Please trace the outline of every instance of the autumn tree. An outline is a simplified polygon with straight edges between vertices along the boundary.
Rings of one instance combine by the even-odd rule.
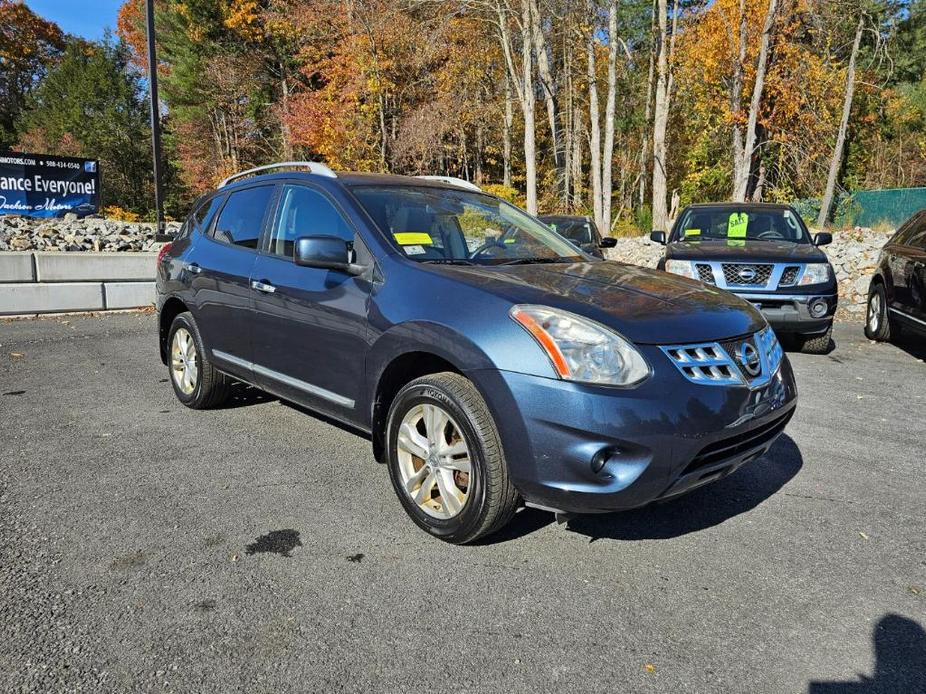
[[[64,36],[57,25],[39,17],[24,3],[13,0],[0,0],[0,150],[10,147],[17,138],[15,124],[30,93],[60,56],[64,46]]]

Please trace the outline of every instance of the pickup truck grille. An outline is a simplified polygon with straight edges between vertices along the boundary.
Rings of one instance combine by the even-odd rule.
[[[699,278],[702,283],[713,285],[716,284],[711,266],[707,264],[696,264],[696,268]]]
[[[721,266],[726,284],[730,286],[766,286],[772,273],[773,265],[769,264],[744,264],[722,263]]]
[[[780,287],[792,286],[796,283],[800,270],[800,266],[786,266],[783,271],[779,284]]]

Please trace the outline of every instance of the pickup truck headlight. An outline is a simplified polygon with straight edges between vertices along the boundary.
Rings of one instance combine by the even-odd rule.
[[[665,270],[670,273],[679,275],[693,279],[699,279],[693,262],[685,260],[681,260],[667,259],[665,265]]]
[[[830,277],[830,267],[828,263],[812,263],[806,265],[802,276],[798,285],[813,285],[826,283]]]
[[[510,311],[510,316],[531,334],[550,359],[557,373],[562,379],[579,382],[623,386],[632,386],[641,382],[649,376],[650,368],[642,356],[629,341],[610,329],[598,323],[569,312],[549,307],[533,305],[515,305]]]

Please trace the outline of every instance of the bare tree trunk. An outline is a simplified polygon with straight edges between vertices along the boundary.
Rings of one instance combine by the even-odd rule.
[[[760,46],[757,66],[744,142],[739,164],[734,166],[734,170],[738,175],[734,180],[733,200],[741,202],[745,201],[748,196],[753,167],[756,137],[756,126],[761,103],[768,63],[769,47],[776,17],[778,0],[769,0]]]
[[[512,147],[513,111],[512,103],[511,82],[506,70],[505,91],[504,125],[503,134],[503,184],[507,187],[511,187],[512,183],[512,167],[511,163]]]
[[[574,107],[573,126],[574,130],[573,139],[573,151],[571,159],[572,163],[573,201],[575,207],[581,207],[583,202],[582,167],[583,162],[582,149],[583,132],[582,111],[578,106]]]
[[[838,174],[842,161],[847,129],[854,97],[855,85],[856,62],[864,29],[864,14],[859,20],[848,67],[844,97],[843,111],[836,142],[830,164],[827,182],[819,214],[817,220],[817,226],[822,228],[828,220],[832,206]]]
[[[745,0],[739,0],[738,44],[737,60],[735,60],[731,86],[730,105],[732,120],[731,144],[733,165],[733,182],[739,181],[742,177],[740,170],[743,162],[743,151],[744,145],[743,126],[741,122],[742,96],[745,76],[745,63],[747,55],[747,31],[748,27]]]
[[[674,2],[671,36],[669,32],[667,0],[657,0],[659,39],[656,65],[657,79],[655,95],[653,125],[653,150],[652,209],[653,227],[658,230],[667,230],[670,212],[667,208],[667,173],[666,169],[667,147],[666,137],[673,82],[672,65],[678,17],[678,0]]]
[[[533,47],[536,55],[538,72],[545,102],[553,147],[553,154],[557,183],[565,203],[569,202],[565,199],[564,170],[564,163],[562,141],[558,118],[558,111],[556,99],[556,83],[550,65],[545,34],[542,25],[539,7],[537,0],[527,0],[530,13],[530,30]]]
[[[607,100],[606,100],[604,146],[602,158],[602,172],[601,195],[602,222],[598,229],[604,234],[610,234],[611,224],[612,189],[612,173],[614,145],[616,86],[616,65],[618,49],[617,28],[617,0],[610,0],[609,7],[608,35],[609,39]]]
[[[282,155],[285,161],[291,161],[294,157],[294,151],[292,141],[292,134],[288,116],[289,114],[289,92],[290,90],[285,66],[281,64],[281,71],[282,75],[281,84],[281,133]]]
[[[595,29],[593,25],[588,34],[586,46],[587,56],[587,72],[589,99],[590,167],[591,189],[594,220],[600,230],[602,223],[602,206],[601,171],[602,165],[601,156],[600,116],[597,85],[597,75],[595,55]]]
[[[646,177],[648,161],[649,145],[648,133],[652,116],[652,108],[655,68],[655,50],[650,50],[647,84],[647,91],[643,129],[641,140],[638,201],[640,207],[644,206],[646,187]],[[653,0],[650,35],[655,38],[656,20],[656,0]]]
[[[507,8],[501,1],[495,3],[498,34],[508,70],[520,103],[524,122],[524,142],[526,205],[527,211],[531,214],[537,214],[537,178],[535,108],[536,100],[533,79],[533,57],[531,47],[531,17],[530,0],[521,0],[521,17],[520,21],[521,45],[521,65],[519,71],[515,64],[508,23]]]

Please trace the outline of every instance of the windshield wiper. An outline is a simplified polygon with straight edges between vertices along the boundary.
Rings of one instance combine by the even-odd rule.
[[[549,257],[530,257],[528,258],[522,258],[510,260],[495,264],[495,266],[505,266],[510,265],[550,263],[567,262],[566,258],[560,257],[551,258]]]
[[[462,259],[440,258],[438,259],[425,259],[417,262],[432,264],[462,265],[469,265],[472,266],[478,264],[470,260]]]

